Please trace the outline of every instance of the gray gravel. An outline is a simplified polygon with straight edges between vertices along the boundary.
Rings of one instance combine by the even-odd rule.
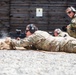
[[[57,52],[53,52],[37,51],[30,50],[28,51],[12,50],[11,50],[0,50],[0,75],[76,75],[76,54],[72,53]]]

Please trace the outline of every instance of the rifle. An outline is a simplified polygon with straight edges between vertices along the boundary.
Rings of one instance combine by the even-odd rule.
[[[25,33],[22,33],[21,30],[17,29],[16,30],[15,34],[14,32],[10,32],[8,35],[9,37],[14,38],[15,38],[15,39],[19,37],[20,38],[25,38],[26,37]]]

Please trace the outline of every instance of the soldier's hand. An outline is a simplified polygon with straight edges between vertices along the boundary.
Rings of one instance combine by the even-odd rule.
[[[70,25],[66,25],[68,26],[65,28],[69,29],[70,27]]]

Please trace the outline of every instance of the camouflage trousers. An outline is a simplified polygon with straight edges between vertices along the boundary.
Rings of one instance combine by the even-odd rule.
[[[63,52],[61,51],[65,52],[76,53],[76,41],[74,40],[75,41],[71,40],[69,41],[62,47],[60,47],[60,51]]]

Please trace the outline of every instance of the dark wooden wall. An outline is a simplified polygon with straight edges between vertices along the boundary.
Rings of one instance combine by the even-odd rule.
[[[0,0],[0,30],[5,30],[12,31],[14,32],[17,28],[22,30],[23,32],[25,29],[26,25],[31,23],[36,24],[36,27],[37,25],[39,29],[48,31],[52,31],[56,28],[62,28],[64,26],[69,24],[70,20],[68,16],[66,15],[65,10],[68,6],[72,6],[76,8],[76,1],[74,0]],[[43,10],[43,16],[41,17],[36,17],[36,8],[42,8]]]

